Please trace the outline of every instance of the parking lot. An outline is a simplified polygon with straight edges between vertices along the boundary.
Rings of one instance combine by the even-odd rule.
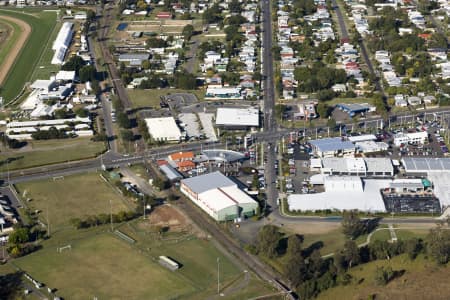
[[[440,204],[438,199],[432,195],[424,195],[404,194],[400,195],[392,194],[383,194],[383,199],[387,211],[395,213],[434,213],[438,215],[441,213],[441,209]]]

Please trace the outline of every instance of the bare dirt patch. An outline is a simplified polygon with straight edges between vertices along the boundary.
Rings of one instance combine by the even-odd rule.
[[[6,77],[16,58],[25,44],[32,30],[29,24],[22,20],[7,16],[0,16],[0,18],[16,24],[20,27],[21,33],[19,37],[8,54],[5,59],[0,66],[0,84],[2,84]]]
[[[153,227],[163,227],[167,228],[169,232],[188,232],[196,235],[200,237],[204,237],[204,234],[184,213],[174,206],[169,204],[160,206],[156,207],[148,216],[148,222],[142,223],[140,225],[147,229]]]

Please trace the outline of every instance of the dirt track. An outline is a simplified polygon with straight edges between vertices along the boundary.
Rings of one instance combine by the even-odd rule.
[[[4,81],[17,56],[27,40],[32,30],[29,24],[22,20],[7,16],[0,16],[0,19],[3,19],[7,21],[12,22],[18,25],[21,30],[21,34],[13,46],[3,62],[0,65],[0,86]]]

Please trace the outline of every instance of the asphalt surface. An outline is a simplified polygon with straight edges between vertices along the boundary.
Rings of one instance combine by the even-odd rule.
[[[362,57],[364,61],[367,66],[370,73],[376,78],[377,78],[376,83],[376,89],[380,91],[384,94],[384,90],[382,86],[378,77],[376,77],[375,70],[371,61],[369,57],[368,52],[365,45],[363,41],[359,41],[359,44]],[[345,39],[349,38],[348,30],[345,23],[340,7],[337,3],[336,0],[332,0],[332,4],[336,13],[336,15],[338,19],[339,26],[341,29],[342,34],[342,38],[346,38]]]

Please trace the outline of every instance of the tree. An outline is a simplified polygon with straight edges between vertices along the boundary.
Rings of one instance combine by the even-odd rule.
[[[308,258],[308,268],[309,272],[314,278],[318,278],[319,277],[323,274],[324,270],[324,262],[318,249],[315,249]]]
[[[156,177],[153,181],[153,183],[152,184],[161,191],[166,189],[170,187],[170,182],[159,177]]]
[[[151,64],[149,60],[144,60],[142,63],[142,68],[145,70],[147,70],[151,68]]]
[[[76,229],[80,229],[86,227],[85,223],[80,219],[78,218],[74,218],[70,220],[70,224]]]
[[[382,265],[381,267],[377,267],[375,275],[375,280],[378,285],[385,285],[391,280],[395,277],[396,274],[395,273],[390,266],[389,266],[385,268]]]
[[[327,118],[329,116],[329,112],[330,110],[327,104],[323,103],[324,102],[319,102],[317,106],[317,111],[321,119],[322,118]]]
[[[343,233],[349,238],[354,239],[356,238],[364,232],[364,226],[361,221],[356,212],[357,211],[351,210],[353,211],[348,211],[344,212],[342,221]]]
[[[167,47],[167,43],[165,40],[155,37],[150,37],[146,42],[146,47],[149,48],[163,48]]]
[[[195,76],[194,75],[187,72],[177,72],[174,76],[174,84],[177,88],[187,90],[192,90],[196,89],[197,85],[197,80]]]
[[[84,82],[91,81],[95,80],[96,76],[96,70],[94,66],[92,65],[88,65],[81,67],[79,70],[79,77],[80,81],[84,83]]]
[[[94,80],[92,81],[91,82],[91,87],[93,94],[97,95],[98,94],[100,93],[101,89],[100,85],[99,84],[98,80]]]
[[[21,227],[14,230],[9,236],[9,243],[10,243],[14,245],[25,243],[29,241],[29,229],[25,227]]]
[[[82,107],[75,109],[74,113],[79,117],[82,117],[83,118],[88,116],[89,114],[89,112],[85,109]]]
[[[240,1],[236,0],[232,0],[229,4],[228,7],[230,11],[230,12],[235,13],[240,13],[242,11],[241,6],[241,5]]]
[[[188,41],[189,41],[194,34],[194,29],[193,25],[189,24],[183,27],[182,34],[185,40]]]
[[[127,114],[123,112],[118,112],[117,115],[117,121],[120,127],[127,129],[131,128],[131,121],[129,119]]]
[[[301,256],[302,253],[302,249],[303,237],[297,234],[293,234],[288,237],[288,242],[286,254],[287,257],[294,257]]]
[[[283,272],[286,277],[289,281],[293,287],[298,287],[305,279],[306,270],[306,266],[304,258],[300,255],[295,255],[297,256],[289,256],[285,262],[283,266]]]
[[[75,71],[77,75],[80,69],[84,64],[84,63],[83,59],[79,56],[73,56],[64,64],[63,64],[61,68],[62,70],[71,71]]]
[[[277,254],[277,249],[279,241],[282,235],[279,231],[277,226],[270,225],[264,225],[258,233],[257,238],[258,243],[257,248],[259,253],[261,253],[269,258],[274,258]]]
[[[23,299],[22,297],[23,293],[21,293],[22,287],[22,279],[23,273],[18,271],[16,272],[3,275],[0,275],[0,299]]]
[[[132,131],[128,129],[123,129],[125,130],[121,130],[121,136],[123,140],[129,142],[134,141],[134,135]]]
[[[412,238],[410,239],[405,241],[404,245],[405,249],[405,251],[408,255],[411,260],[415,259],[416,257],[420,252],[422,248],[421,240],[420,240],[416,238]]]
[[[428,235],[426,240],[427,244],[427,251],[435,260],[439,264],[445,264],[449,261],[450,253],[450,233],[448,230],[444,230],[438,227],[439,228],[431,229]]]
[[[64,119],[68,117],[68,112],[64,109],[59,109],[54,111],[54,115],[56,119]]]
[[[345,259],[349,268],[360,263],[360,258],[359,249],[355,242],[351,240],[349,240],[345,242],[343,251],[342,252]]]

